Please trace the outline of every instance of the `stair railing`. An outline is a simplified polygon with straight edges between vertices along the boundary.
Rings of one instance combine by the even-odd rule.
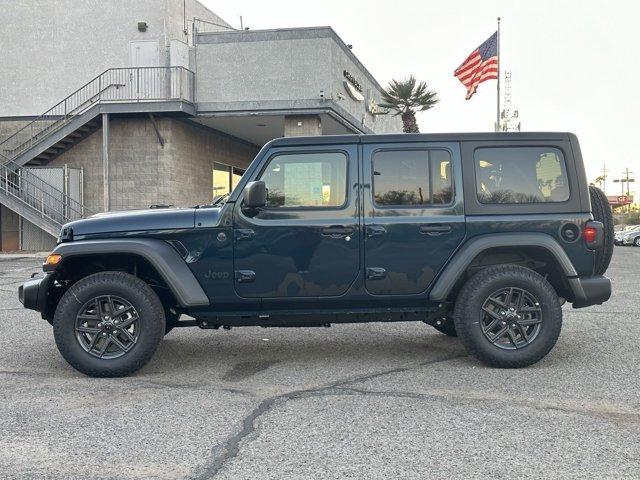
[[[184,67],[132,67],[108,69],[81,87],[0,143],[0,153],[9,159],[13,160],[64,126],[96,104],[103,103],[155,102],[176,100],[194,103],[194,73]]]
[[[9,161],[0,165],[0,193],[4,193],[25,205],[42,218],[50,221],[59,227],[68,222],[82,218],[93,213],[86,208],[83,204],[73,199],[56,187],[44,181],[28,169],[22,168],[13,162]]]

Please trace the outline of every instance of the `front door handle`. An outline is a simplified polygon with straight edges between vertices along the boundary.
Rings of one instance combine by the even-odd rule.
[[[343,236],[351,235],[354,231],[352,227],[345,226],[339,225],[335,225],[337,226],[333,226],[322,228],[321,233],[326,236],[340,237]]]
[[[252,229],[236,229],[235,232],[235,237],[237,241],[248,240],[252,239],[254,237],[255,233]]]
[[[451,225],[441,224],[430,224],[426,225],[420,225],[420,233],[434,236],[446,234],[450,233],[452,229]]]
[[[256,275],[254,271],[250,270],[239,270],[235,271],[235,278],[237,283],[251,283],[255,281],[255,277]]]

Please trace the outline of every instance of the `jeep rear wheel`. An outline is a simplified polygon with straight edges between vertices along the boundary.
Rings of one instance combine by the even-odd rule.
[[[102,272],[87,277],[77,282],[65,293],[57,306],[53,322],[55,340],[61,354],[73,368],[87,375],[97,377],[111,377],[128,375],[141,368],[151,359],[165,332],[165,319],[162,305],[158,297],[148,285],[137,277],[121,272]]]
[[[551,285],[541,276],[530,269],[513,265],[505,265],[487,268],[474,275],[465,285],[459,294],[454,313],[455,327],[464,344],[473,355],[488,365],[504,368],[516,368],[528,366],[541,360],[555,345],[562,326],[562,313],[559,298]]]

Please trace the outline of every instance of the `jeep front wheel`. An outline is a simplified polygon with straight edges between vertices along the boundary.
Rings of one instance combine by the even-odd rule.
[[[528,366],[541,360],[555,345],[562,326],[562,313],[559,299],[553,287],[540,275],[530,269],[513,265],[505,265],[486,268],[475,275],[465,285],[459,294],[454,313],[455,327],[464,344],[473,355],[488,365],[503,368],[516,368]]]
[[[121,272],[102,272],[81,279],[65,293],[57,306],[53,322],[55,341],[60,352],[70,365],[86,375],[97,377],[108,377],[125,376],[138,370],[150,360],[165,333],[165,319],[162,304],[152,289],[137,277]]]

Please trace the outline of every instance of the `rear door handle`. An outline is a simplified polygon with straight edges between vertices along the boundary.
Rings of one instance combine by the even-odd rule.
[[[387,273],[385,268],[379,267],[369,267],[367,268],[366,269],[366,273],[367,279],[372,280],[376,280],[383,279],[385,278]]]
[[[384,226],[380,225],[370,225],[366,227],[367,237],[370,237],[368,238],[385,235],[384,234],[386,233],[386,229]]]
[[[333,226],[322,228],[321,233],[326,236],[344,236],[351,235],[354,231],[352,227],[337,225],[335,226]]]
[[[251,229],[236,229],[235,231],[235,235],[236,241],[249,240],[253,238],[255,234],[255,232]]]
[[[450,233],[452,229],[451,225],[441,224],[437,224],[433,225],[420,225],[420,233],[434,236],[446,234]]]

